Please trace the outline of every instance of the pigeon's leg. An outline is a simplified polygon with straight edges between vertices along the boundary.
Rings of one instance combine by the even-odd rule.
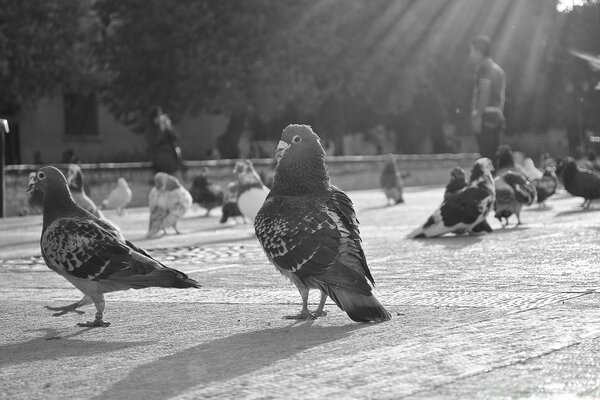
[[[204,217],[209,217],[210,215],[210,211],[212,210],[208,209],[207,209],[205,214]]]
[[[309,289],[306,287],[299,287],[298,289],[302,298],[303,305],[301,311],[298,315],[284,316],[283,319],[294,319],[305,320],[314,319],[317,317],[308,310],[308,299]]]
[[[74,312],[80,314],[84,314],[84,312],[76,309],[92,303],[92,299],[88,296],[84,295],[82,299],[78,301],[68,305],[60,307],[55,307],[45,306],[46,309],[53,311],[60,311],[52,315],[54,316],[61,316],[69,312]]]
[[[173,226],[174,231],[175,229],[176,234],[181,234],[181,233],[177,228],[175,223]]]
[[[328,295],[321,291],[321,297],[320,302],[318,307],[315,311],[314,314],[316,317],[325,316],[327,315],[327,312],[323,310]]]
[[[103,312],[105,308],[105,302],[104,297],[101,293],[92,299],[96,307],[97,311],[95,316],[95,320],[77,324],[78,326],[83,327],[106,327],[110,325],[110,322],[103,321]]]
[[[518,214],[516,214],[517,219],[517,223],[516,226],[522,225],[521,224],[520,215]]]

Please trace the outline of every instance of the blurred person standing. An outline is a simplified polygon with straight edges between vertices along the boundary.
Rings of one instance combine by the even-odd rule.
[[[169,116],[164,112],[160,106],[154,106],[150,111],[151,129],[149,140],[149,150],[154,172],[165,172],[168,174],[176,176],[181,180],[185,180],[185,170],[181,150],[177,143],[179,139],[179,134],[174,128]]]
[[[469,58],[475,65],[475,70],[473,82],[473,90],[471,112],[471,128],[476,137],[481,156],[489,158],[495,163],[495,154],[501,140],[501,136],[505,127],[505,120],[503,112],[505,100],[506,77],[502,68],[495,63],[491,56],[491,42],[488,37],[481,35],[471,41]]]

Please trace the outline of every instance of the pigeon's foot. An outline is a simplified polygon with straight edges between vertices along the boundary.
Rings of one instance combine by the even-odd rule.
[[[323,310],[317,310],[312,314],[316,317],[322,317],[327,316],[327,312]]]
[[[283,319],[305,320],[313,320],[317,318],[318,316],[314,313],[311,312],[307,310],[303,310],[298,314],[296,315],[284,316]]]
[[[84,323],[78,323],[77,326],[82,327],[108,327],[110,324],[110,322],[106,322],[100,319],[100,320],[97,319],[93,321],[88,321]]]
[[[67,313],[72,312],[76,313],[80,315],[85,313],[84,311],[78,310],[76,304],[70,304],[70,305],[59,307],[55,307],[45,306],[46,309],[53,311],[60,311],[51,315],[56,317],[61,316]]]

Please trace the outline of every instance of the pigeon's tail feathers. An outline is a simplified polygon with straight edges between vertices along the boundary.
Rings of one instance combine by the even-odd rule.
[[[329,285],[326,285],[325,290],[329,297],[337,304],[339,308],[346,312],[351,319],[356,322],[383,322],[391,319],[391,315],[372,294],[367,295],[362,293],[355,292]]]
[[[442,210],[438,209],[429,217],[425,223],[407,235],[407,238],[417,238],[434,237],[439,236],[452,231],[453,230],[446,226],[445,225],[441,216],[441,211]]]

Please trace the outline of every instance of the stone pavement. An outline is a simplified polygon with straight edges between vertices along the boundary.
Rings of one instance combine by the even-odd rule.
[[[80,293],[62,278],[47,269],[39,257],[40,216],[0,220],[0,398],[15,399],[186,399],[201,398],[338,399],[357,398],[380,399],[551,398],[600,397],[600,307],[598,266],[600,207],[586,212],[577,207],[582,201],[563,193],[548,201],[548,208],[527,207],[522,214],[523,226],[503,229],[493,217],[488,220],[496,230],[488,236],[409,240],[403,237],[428,217],[442,197],[443,188],[408,188],[405,204],[386,208],[380,191],[350,192],[359,216],[365,251],[377,284],[375,294],[394,316],[390,323],[357,325],[331,302],[326,306],[329,316],[297,324],[280,317],[300,310],[300,298],[295,288],[269,265],[253,235],[251,225],[219,224],[217,216],[202,218],[203,210],[197,209],[181,223],[182,234],[144,241],[148,211],[137,208],[120,218],[110,211],[107,216],[121,226],[126,236],[166,263],[185,271],[204,285],[200,290],[149,289],[108,294],[105,317],[111,327],[91,329],[75,327],[76,323],[93,317],[93,306],[87,307],[85,316],[70,314],[55,319],[43,306],[64,304],[80,298]],[[310,296],[316,308],[318,294]]]

